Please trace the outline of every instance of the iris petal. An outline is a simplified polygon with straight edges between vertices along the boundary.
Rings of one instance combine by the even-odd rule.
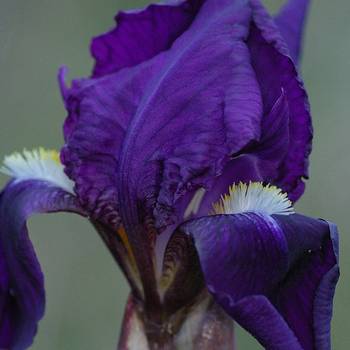
[[[186,2],[193,10],[185,21],[179,20],[178,34],[164,33],[166,41],[160,40],[160,46],[129,60],[128,54],[118,56],[117,52],[123,44],[119,36],[124,31],[133,30],[141,18],[155,18],[152,38],[169,18],[169,13],[181,13],[185,2],[149,7],[145,10],[121,15],[119,29],[95,40],[95,47],[107,45],[111,53],[116,42],[117,48],[104,68],[103,57],[96,57],[101,69],[93,78],[74,81],[69,90],[61,84],[68,115],[65,125],[66,144],[62,152],[62,159],[68,175],[75,183],[75,190],[81,203],[92,218],[115,230],[123,223],[138,266],[143,284],[149,288],[154,284],[152,253],[156,231],[179,223],[194,193],[200,188],[216,188],[214,195],[222,194],[222,188],[236,180],[267,181],[280,186],[295,200],[301,195],[304,185],[301,178],[307,176],[307,158],[310,151],[311,127],[306,95],[289,54],[288,49],[275,24],[258,1],[206,0],[201,7],[198,2]],[[137,36],[130,41],[132,48],[137,40]],[[213,202],[208,196],[207,206]]]
[[[302,41],[303,32],[305,21],[310,3],[310,0],[289,0],[281,9],[279,13],[275,18],[275,21],[278,27],[281,32],[284,39],[288,45],[291,56],[296,64],[298,64],[300,57]]]
[[[238,301],[235,305],[230,308],[230,313],[240,325],[250,332],[264,347],[265,349],[282,350],[306,350],[301,347],[300,343],[286,322],[281,315],[266,297],[261,295],[255,295],[251,296],[248,296]]]
[[[72,195],[46,182],[37,180],[27,180],[22,182],[11,182],[0,194],[0,326],[0,348],[7,348],[19,350],[24,349],[30,346],[36,333],[38,321],[42,318],[44,311],[45,298],[43,278],[42,272],[33,248],[28,236],[26,221],[31,214],[42,212],[72,211],[80,212],[75,199]]]
[[[199,218],[184,224],[181,229],[193,237],[205,279],[209,290],[228,313],[250,331],[266,348],[283,349],[329,349],[330,339],[330,323],[332,312],[332,300],[339,273],[338,266],[338,239],[335,226],[324,221],[310,218],[298,214],[269,216],[253,213],[231,215],[222,215]],[[281,332],[279,336],[274,333],[278,328]]]
[[[83,206],[90,212],[92,217],[98,219],[102,218],[105,223],[114,227],[119,225],[119,214],[117,188],[116,182],[120,148],[128,125],[140,101],[148,80],[152,75],[155,66],[148,63],[134,69],[126,69],[120,72],[98,79],[85,79],[73,81],[71,88],[63,87],[66,107],[68,114],[64,127],[66,143],[61,152],[61,157],[67,174],[75,183],[75,190]],[[61,84],[63,84],[63,76],[65,71],[61,70]]]
[[[289,197],[292,201],[296,201],[302,194],[305,186],[302,178],[308,178],[308,158],[311,151],[312,132],[312,128],[309,105],[307,95],[295,66],[290,57],[289,49],[281,35],[278,28],[259,0],[251,0],[251,4],[253,11],[253,20],[248,41],[252,62],[260,87],[263,99],[265,113],[269,111],[280,94],[281,88],[285,91],[290,110],[289,141],[289,148],[286,156],[283,162],[279,167],[279,176],[273,183],[288,193]]]
[[[279,173],[278,169],[285,157],[289,147],[289,110],[288,103],[285,92],[283,90],[280,96],[268,114],[263,117],[262,124],[262,133],[259,142],[253,142],[238,153],[233,158],[225,167],[222,174],[215,179],[211,187],[205,194],[200,206],[198,217],[208,214],[212,209],[212,205],[219,200],[222,194],[226,193],[227,189],[234,183],[238,183],[241,181],[246,183],[259,181],[271,183],[277,178]]]
[[[230,154],[238,151],[250,141],[260,137],[261,98],[254,72],[250,64],[249,54],[245,41],[247,37],[250,18],[250,10],[245,1],[207,1],[202,7],[191,26],[159,60],[159,69],[150,82],[128,129],[121,153],[120,168],[119,194],[127,208],[134,206],[136,197],[144,198],[144,203],[149,207],[155,206],[155,214],[158,226],[168,225],[169,216],[173,215],[174,203],[189,190],[197,186],[205,184],[220,173]],[[130,216],[134,211],[128,209],[126,215]]]
[[[283,283],[271,298],[273,299],[280,311],[291,326],[305,349],[328,349],[330,342],[330,323],[332,312],[332,301],[339,274],[338,263],[338,233],[335,225],[305,217],[297,214],[289,220],[280,216],[274,216],[279,225],[285,233],[288,242],[290,263],[289,271]]]
[[[169,49],[178,36],[179,36],[189,27],[202,3],[202,0],[175,1],[149,5],[146,9],[118,13],[115,19],[117,23],[116,27],[110,31],[93,39],[91,46],[91,52],[96,61],[92,77],[96,77],[115,72],[123,68],[136,65],[155,56],[161,52]]]
[[[221,179],[213,179],[222,173],[231,185],[237,172],[234,159],[229,163],[231,157],[242,157],[250,169],[257,172],[252,179],[273,183],[286,190],[292,200],[297,200],[305,188],[301,177],[307,177],[308,158],[312,134],[307,98],[293,63],[288,56],[289,50],[272,19],[258,1],[231,1],[207,1],[202,5],[196,1],[169,3],[162,5],[152,5],[145,10],[121,14],[120,33],[130,26],[135,29],[138,24],[147,23],[155,15],[154,36],[167,20],[169,13],[191,14],[186,21],[186,28],[163,50],[154,51],[154,55],[124,66],[101,78],[74,81],[71,89],[61,88],[69,114],[65,124],[66,146],[62,152],[67,174],[76,182],[76,190],[84,206],[98,219],[105,217],[104,223],[118,226],[121,219],[119,201],[128,202],[129,198],[139,197],[148,208],[153,208],[157,227],[165,227],[173,217],[181,217],[182,207],[187,205],[182,199],[190,192],[194,193],[200,186],[209,187]],[[262,152],[270,127],[270,112],[276,109],[275,105],[280,106],[276,120],[283,120],[282,137],[268,137],[277,146],[276,139],[283,143],[282,152]],[[95,40],[106,45],[122,45],[123,40],[118,40],[120,32],[112,32]],[[289,117],[288,128],[284,127]],[[173,135],[169,139],[169,129]],[[281,101],[281,90],[284,96]]]

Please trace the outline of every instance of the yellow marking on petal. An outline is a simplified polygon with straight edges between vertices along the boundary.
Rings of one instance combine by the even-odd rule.
[[[121,240],[127,252],[127,256],[130,258],[126,260],[126,264],[133,281],[141,294],[142,295],[144,295],[143,285],[142,285],[139,272],[134,254],[126,233],[124,227],[120,227],[117,231],[117,233]]]
[[[40,147],[39,150],[40,158],[44,160],[50,159],[57,163],[57,164],[61,164],[60,158],[60,154],[58,151],[51,149],[47,150],[42,147]]]
[[[288,198],[287,194],[277,187],[269,184],[265,185],[261,182],[251,182],[248,184],[240,182],[238,185],[234,184],[229,187],[229,193],[222,196],[220,200],[213,204],[213,214],[233,214],[247,212],[258,212],[270,215],[274,214],[285,215],[289,215],[294,213],[294,209],[292,203]]]
[[[137,266],[136,260],[134,255],[129,241],[126,233],[124,227],[120,227],[117,231],[118,234],[123,243],[128,255],[130,259],[130,263],[132,267],[136,272],[138,271]]]

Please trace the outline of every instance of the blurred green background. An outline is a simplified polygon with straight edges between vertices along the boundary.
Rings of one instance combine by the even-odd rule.
[[[144,6],[148,1],[88,0],[0,0],[0,100],[1,104],[0,157],[17,150],[39,146],[59,149],[63,143],[61,129],[65,114],[56,81],[57,68],[64,63],[71,68],[70,77],[87,76],[93,64],[88,52],[90,38],[106,30],[113,25],[113,17],[117,9]],[[335,350],[350,349],[350,336],[348,318],[350,310],[350,255],[346,253],[350,248],[350,238],[347,220],[350,215],[349,207],[350,149],[350,102],[350,28],[349,24],[350,4],[348,0],[318,0],[313,3],[306,32],[304,56],[302,68],[304,80],[310,96],[315,131],[314,148],[311,159],[310,179],[304,196],[296,208],[308,215],[330,219],[338,224],[341,234],[341,259],[342,275],[336,295],[333,325],[333,342]],[[32,350],[115,349],[128,288],[118,268],[92,227],[80,217],[66,214],[35,216],[29,223],[32,239],[46,276],[47,310]],[[261,349],[251,337],[239,328],[238,339],[241,349]],[[265,1],[271,10],[276,10],[283,1]],[[7,178],[0,176],[0,185],[4,185]]]

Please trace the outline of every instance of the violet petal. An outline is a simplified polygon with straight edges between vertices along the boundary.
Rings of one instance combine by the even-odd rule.
[[[64,211],[78,211],[74,197],[60,189],[47,183],[36,180],[29,180],[21,182],[10,182],[0,194],[0,270],[1,274],[0,281],[0,348],[7,348],[19,350],[25,349],[31,345],[37,330],[37,323],[43,316],[45,304],[45,297],[43,275],[32,245],[29,238],[26,223],[27,218],[34,213]]]
[[[136,198],[142,198],[147,207],[155,207],[154,213],[158,226],[166,226],[174,210],[174,203],[191,188],[208,183],[215,176],[220,174],[230,155],[238,151],[252,140],[260,138],[260,124],[262,109],[260,92],[250,62],[249,52],[245,43],[248,33],[251,12],[245,1],[205,1],[191,27],[175,42],[172,48],[158,57],[160,63],[158,72],[153,76],[130,124],[123,145],[119,166],[120,178],[118,182],[120,200],[125,206],[126,221],[135,222],[136,218],[131,218],[135,213]]]
[[[259,0],[251,0],[251,4],[253,9],[253,23],[250,30],[250,35],[248,41],[253,66],[257,76],[263,98],[264,106],[264,113],[268,112],[280,95],[281,88],[285,91],[290,111],[290,127],[289,134],[290,140],[289,149],[284,161],[279,168],[279,177],[273,182],[278,186],[288,193],[290,199],[295,201],[300,197],[304,190],[305,185],[302,179],[308,177],[308,158],[311,151],[312,131],[312,127],[308,100],[307,95],[293,62],[289,55],[289,50],[276,25]]]
[[[65,70],[60,70],[60,80],[66,107],[68,114],[64,127],[64,132],[66,143],[61,152],[61,159],[67,174],[75,183],[75,190],[82,204],[91,214],[94,219],[102,219],[107,224],[117,226],[119,222],[117,187],[116,183],[120,149],[127,127],[141,99],[149,78],[156,67],[150,63],[134,69],[126,69],[120,72],[97,79],[90,79],[74,80],[70,89],[65,87],[63,77]]]
[[[234,183],[242,182],[257,181],[272,183],[278,177],[279,171],[279,167],[284,159],[289,147],[289,108],[285,93],[283,91],[280,96],[268,114],[264,116],[261,125],[262,133],[259,142],[253,142],[246,147],[233,157],[233,158],[225,167],[222,174],[215,179],[213,184],[204,196],[198,212],[197,216],[207,215],[212,209],[212,205],[219,200],[222,194],[226,193],[227,189]]]
[[[119,12],[115,18],[117,23],[116,27],[108,32],[93,39],[91,45],[91,52],[96,61],[93,73],[93,77],[97,77],[115,72],[123,68],[136,65],[155,56],[161,52],[169,49],[178,36],[179,36],[189,27],[200,7],[203,0],[186,0],[148,5],[145,9]]]
[[[296,64],[299,63],[302,44],[303,31],[310,3],[310,0],[288,0],[286,4],[282,7],[279,13],[275,18],[275,21],[281,33],[289,48],[291,56]]]
[[[291,344],[288,348],[310,350],[315,349],[330,349],[330,324],[334,291],[339,274],[338,265],[338,239],[335,226],[324,221],[310,218],[298,214],[269,216],[255,213],[243,213],[234,215],[219,215],[195,219],[184,224],[181,229],[193,237],[208,289],[229,314],[244,326],[267,348],[285,349],[284,344]],[[276,338],[274,334],[277,329],[280,329],[282,337]],[[257,318],[257,310],[261,309],[261,317]],[[278,348],[277,343],[282,344]]]

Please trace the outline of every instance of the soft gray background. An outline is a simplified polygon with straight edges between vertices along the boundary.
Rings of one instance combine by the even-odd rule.
[[[56,81],[56,72],[59,65],[66,64],[71,68],[71,77],[88,75],[92,64],[88,51],[90,37],[108,29],[113,23],[113,17],[117,9],[144,5],[148,1],[86,0],[0,0],[0,100],[1,104],[0,158],[14,150],[43,146],[59,149],[62,144],[61,128],[65,115]],[[348,317],[350,310],[350,259],[347,253],[350,249],[349,220],[350,130],[349,108],[350,92],[349,86],[350,76],[349,64],[350,46],[350,0],[316,0],[313,5],[306,34],[303,67],[303,76],[310,96],[315,130],[314,149],[311,159],[311,177],[305,195],[298,205],[298,210],[313,216],[328,218],[338,224],[341,234],[341,255],[342,277],[337,290],[333,326],[334,349],[350,349],[350,337]],[[29,223],[31,236],[46,276],[47,302],[47,311],[32,349],[37,350],[114,349],[116,342],[128,288],[113,260],[89,224],[77,216],[60,214],[35,217]],[[238,339],[242,349],[260,349],[254,340],[239,329]],[[265,1],[271,9],[279,8],[280,0]],[[5,177],[0,177],[0,186],[6,182]]]

